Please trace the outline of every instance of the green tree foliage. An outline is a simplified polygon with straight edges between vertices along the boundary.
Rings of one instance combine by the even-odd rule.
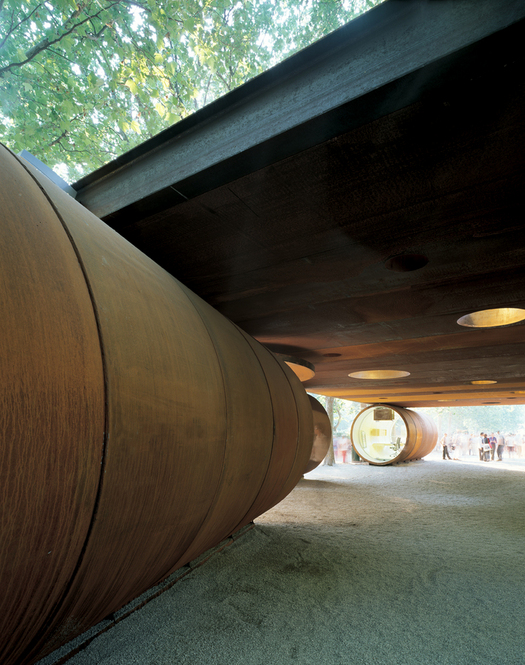
[[[331,31],[382,0],[140,0],[0,0],[0,137],[13,151],[28,149],[51,167],[62,164],[62,173],[71,181],[105,163],[261,72],[273,64]]]
[[[438,425],[441,433],[446,431],[451,434],[457,430],[466,431],[477,434],[482,431],[489,433],[499,431],[507,433],[511,432],[515,433],[525,428],[525,405],[499,405],[495,406],[481,405],[480,406],[440,407],[435,408],[417,409],[433,418]]]

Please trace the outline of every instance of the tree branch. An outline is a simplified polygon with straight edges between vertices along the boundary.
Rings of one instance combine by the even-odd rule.
[[[108,5],[102,8],[94,14],[76,23],[69,29],[55,39],[51,40],[46,38],[26,52],[26,59],[17,63],[12,63],[0,69],[0,76],[11,69],[20,68],[35,58],[38,54],[47,49],[51,46],[59,42],[84,24],[90,21],[94,18],[98,18],[103,12],[108,10],[115,5],[121,4],[122,0],[115,0]]]
[[[97,41],[102,35],[105,29],[106,30],[109,26],[106,24],[104,24],[101,29],[97,32],[95,32],[91,35],[86,35],[80,39],[83,39],[81,40],[87,39],[93,41]]]
[[[209,91],[210,86],[212,79],[213,74],[210,74],[208,78],[208,79],[204,96],[203,102],[203,106],[205,106],[207,102],[207,98]]]
[[[22,24],[31,19],[32,15],[37,12],[40,7],[42,7],[42,3],[39,3],[29,14],[22,19],[14,26],[14,9],[11,15],[11,20],[10,27],[8,31],[0,44],[0,49],[2,49],[6,42],[9,38]],[[4,0],[2,0],[2,4],[0,6],[0,11],[1,11]]]
[[[68,130],[64,130],[61,136],[58,137],[48,144],[48,147],[51,147],[59,143],[60,143],[61,140],[67,136],[68,132]]]

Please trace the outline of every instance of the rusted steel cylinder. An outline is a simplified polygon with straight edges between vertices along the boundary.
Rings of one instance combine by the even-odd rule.
[[[368,406],[358,414],[353,423],[351,431],[352,444],[359,457],[373,465],[385,465],[422,458],[432,452],[437,440],[437,427],[432,419],[423,414],[400,407],[382,404]]]
[[[0,146],[0,197],[3,246],[0,287],[3,306],[0,398],[2,503],[0,553],[0,661],[5,665],[30,664],[104,618],[275,504],[297,484],[312,452],[313,415],[306,393],[291,370],[31,167]]]

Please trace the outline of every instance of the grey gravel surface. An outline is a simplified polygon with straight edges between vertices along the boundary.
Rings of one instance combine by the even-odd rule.
[[[431,455],[427,460],[387,467],[352,464],[320,467],[307,475],[283,502],[256,520],[256,526],[152,601],[101,636],[67,662],[71,665],[268,665],[322,665],[343,664],[376,665],[525,665],[525,466],[524,462],[482,463],[466,458],[460,461],[443,461]]]

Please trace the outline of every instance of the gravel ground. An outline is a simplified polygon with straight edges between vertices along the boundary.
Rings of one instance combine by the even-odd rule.
[[[319,467],[305,477],[283,502],[256,520],[256,526],[139,610],[91,642],[88,647],[70,659],[68,665],[322,665],[343,664],[376,665],[525,665],[525,462],[517,460],[486,464],[469,457],[458,461],[443,461],[434,453],[425,460],[387,467],[352,464]]]

